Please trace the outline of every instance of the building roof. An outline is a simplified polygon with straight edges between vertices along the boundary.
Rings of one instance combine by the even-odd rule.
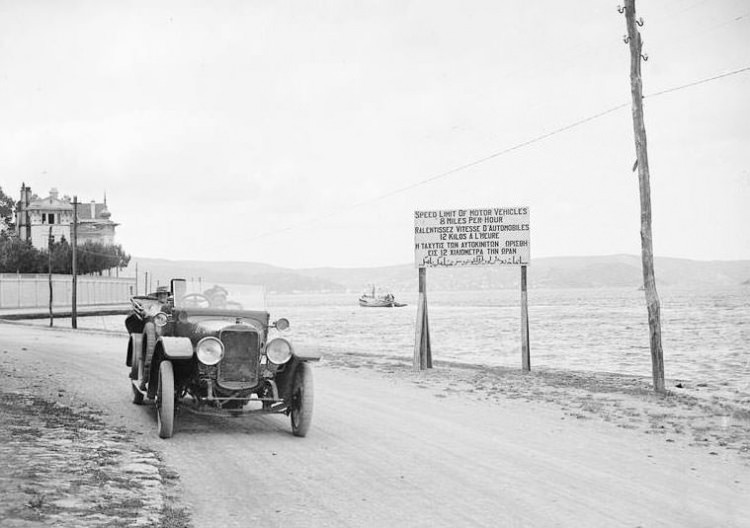
[[[57,210],[72,211],[73,207],[71,203],[64,200],[61,200],[50,196],[43,199],[37,199],[30,202],[28,206],[28,210],[43,210],[47,211],[52,210]]]
[[[103,219],[109,219],[110,214],[105,203],[94,203],[94,215],[92,218],[91,209],[91,203],[78,203],[78,220]]]
[[[102,203],[97,203],[93,201],[88,203],[82,202],[78,202],[77,212],[78,220],[84,222],[92,222],[113,223],[110,219],[111,215],[107,207],[106,200]],[[64,196],[62,199],[58,198],[58,191],[53,188],[47,198],[40,198],[36,197],[28,204],[28,210],[47,211],[68,211],[72,212],[73,206],[68,196]],[[93,206],[93,216],[92,213],[92,204]]]

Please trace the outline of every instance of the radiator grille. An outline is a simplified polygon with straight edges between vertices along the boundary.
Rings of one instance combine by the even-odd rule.
[[[257,385],[259,376],[259,357],[260,353],[259,334],[253,331],[225,331],[221,333],[220,338],[225,348],[225,355],[219,365],[217,382],[221,387],[232,390],[250,388]]]

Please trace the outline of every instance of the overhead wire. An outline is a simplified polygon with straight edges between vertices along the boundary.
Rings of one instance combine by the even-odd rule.
[[[626,102],[612,107],[540,135],[477,159],[413,183],[364,200],[353,203],[326,214],[319,215],[305,221],[269,231],[247,238],[246,240],[255,240],[273,235],[284,233],[338,216],[344,212],[348,211],[383,200],[482,164],[491,160],[545,140],[603,117],[628,106],[631,102]],[[748,67],[661,91],[646,95],[643,98],[655,97],[707,82],[747,71]],[[697,0],[688,5],[675,10],[671,10],[681,2],[676,2],[667,9],[670,17],[681,16],[699,6],[705,4],[708,0]],[[745,13],[715,27],[709,28],[709,31],[743,19]],[[520,69],[514,73],[533,71],[543,66],[537,63],[535,66]],[[564,56],[569,57],[569,61],[575,60],[575,53],[565,53]]]
[[[316,217],[305,222],[266,232],[248,238],[247,240],[254,240],[286,232],[339,215],[344,212],[377,202],[463,171],[510,153],[540,142],[606,116],[630,105],[630,100],[596,113],[503,149],[445,171],[371,198],[354,203],[327,214]],[[644,99],[657,97],[746,72],[750,71],[750,65],[741,68],[645,95]]]
[[[321,215],[303,223],[295,224],[277,229],[248,238],[248,240],[253,240],[276,234],[287,232],[309,224],[322,221],[339,215],[344,212],[385,199],[478,165],[503,155],[533,144],[607,115],[629,105],[629,101],[613,107],[588,117],[579,120],[549,132],[478,159],[403,187],[388,192],[338,209],[337,211]],[[666,10],[671,18],[679,17],[701,5],[705,4],[708,0],[698,0],[679,9],[669,10],[682,2],[676,1]],[[568,58],[562,61],[556,61],[557,66],[579,59],[579,51],[585,47],[579,44],[561,55]],[[527,73],[543,68],[544,64],[537,63],[533,65],[517,69],[513,74]],[[714,30],[727,24],[741,20],[745,15],[732,18],[726,22],[708,30]],[[684,86],[687,87],[714,79],[714,77]],[[663,93],[655,93],[644,97],[655,97]],[[674,91],[683,87],[677,87],[664,92]],[[716,78],[728,75],[724,74]]]
[[[703,84],[712,81],[750,71],[750,65],[739,69],[727,72],[710,77],[688,83],[675,87],[663,90],[650,94],[645,95],[644,98],[651,98],[674,92],[684,89]]]

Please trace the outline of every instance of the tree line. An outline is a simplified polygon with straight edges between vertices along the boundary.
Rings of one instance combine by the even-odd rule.
[[[0,237],[0,273],[46,273],[50,272],[62,274],[72,274],[72,246],[64,237],[59,241],[52,243],[49,249],[40,250],[34,247],[30,241],[21,240],[3,233]],[[78,245],[76,259],[78,274],[100,274],[105,270],[116,268],[123,268],[127,266],[131,257],[125,253],[120,245],[107,245],[97,242],[87,241]]]

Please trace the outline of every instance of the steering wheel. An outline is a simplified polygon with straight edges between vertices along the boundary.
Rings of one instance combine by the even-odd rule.
[[[208,297],[202,294],[198,293],[190,293],[185,295],[181,298],[179,302],[182,306],[190,308],[208,308],[212,305]]]

